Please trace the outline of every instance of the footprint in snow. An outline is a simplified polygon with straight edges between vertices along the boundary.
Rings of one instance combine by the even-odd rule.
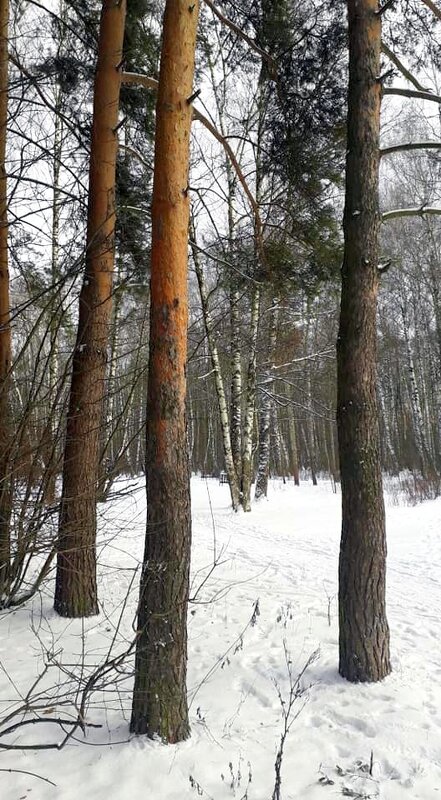
[[[330,716],[334,718],[336,724],[343,728],[351,728],[369,738],[374,738],[377,733],[376,728],[367,721],[360,718],[348,716],[347,717],[334,710],[330,712]]]

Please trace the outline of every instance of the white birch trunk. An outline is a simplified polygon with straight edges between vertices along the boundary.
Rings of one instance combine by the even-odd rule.
[[[242,468],[242,504],[245,512],[251,511],[251,493],[253,466],[253,454],[252,450],[253,444],[253,434],[256,399],[256,376],[257,354],[257,341],[260,310],[260,288],[256,285],[253,292],[251,309],[250,334],[250,349],[248,367],[245,412],[243,435]]]
[[[260,400],[259,429],[259,444],[258,467],[256,483],[255,496],[256,500],[267,495],[270,460],[271,416],[272,395],[274,383],[273,372],[273,363],[277,337],[278,309],[277,301],[275,299],[273,305],[270,311],[270,316],[268,338],[268,355],[259,394]]]
[[[230,291],[230,315],[231,333],[230,346],[231,382],[230,425],[229,438],[237,483],[241,487],[242,475],[242,369],[240,313],[239,309],[240,291],[232,284]],[[224,138],[228,133],[225,118],[225,107],[227,96],[226,62],[222,59],[223,79],[219,82],[216,76],[217,71],[209,47],[206,53],[218,116],[219,130]],[[225,163],[228,191],[227,205],[228,219],[228,257],[234,261],[236,178],[229,157],[225,157]]]
[[[383,423],[384,437],[384,444],[385,454],[393,470],[395,471],[397,463],[396,455],[393,444],[388,412],[385,399],[384,389],[381,380],[378,383],[378,396],[380,409]]]
[[[231,443],[231,437],[227,402],[220,362],[216,341],[213,335],[213,329],[208,302],[208,295],[205,278],[196,247],[193,247],[193,256],[200,294],[204,323],[213,371],[219,410],[225,468],[228,476],[233,509],[238,510],[240,503],[240,492],[239,483],[234,464]],[[194,242],[194,231],[192,238]]]
[[[415,443],[419,458],[422,475],[426,475],[431,466],[425,439],[424,426],[420,395],[416,378],[415,368],[410,341],[407,316],[403,305],[401,309],[404,334],[409,384],[410,400]]]
[[[231,346],[231,369],[232,373],[231,384],[231,443],[233,459],[237,477],[240,486],[242,475],[242,370],[239,302],[239,292],[236,288],[232,288],[230,295]]]

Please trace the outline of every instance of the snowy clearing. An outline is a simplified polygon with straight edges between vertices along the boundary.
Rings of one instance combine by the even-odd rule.
[[[272,483],[269,499],[254,507],[251,514],[230,512],[228,486],[195,478],[192,482],[193,514],[193,602],[189,616],[189,664],[188,679],[192,736],[187,742],[171,747],[142,738],[128,739],[131,679],[120,674],[116,688],[103,683],[92,696],[86,721],[103,727],[86,729],[85,739],[77,732],[62,750],[1,751],[0,799],[77,800],[79,794],[95,800],[130,800],[140,796],[155,800],[194,798],[270,800],[274,789],[274,764],[283,729],[282,698],[286,710],[290,691],[289,668],[294,680],[316,650],[320,652],[301,679],[305,692],[294,702],[282,760],[282,800],[326,800],[341,796],[409,800],[441,798],[441,669],[440,642],[441,499],[413,507],[388,505],[388,613],[391,629],[392,675],[378,685],[350,685],[337,675],[337,572],[340,525],[340,498],[325,481],[318,486]],[[54,615],[50,593],[0,618],[0,694],[2,718],[23,697],[42,670],[48,652],[53,654],[51,665],[41,683],[51,697],[59,682],[59,707],[55,702],[48,715],[67,717],[74,709],[60,705],[69,675],[86,677],[112,647],[113,656],[125,649],[132,638],[139,577],[134,571],[142,558],[145,512],[144,487],[137,483],[130,493],[101,508],[100,589],[101,615],[87,620],[66,621]],[[61,727],[47,723],[16,730],[0,743],[45,743],[63,740]],[[40,777],[6,772],[12,769],[35,773]],[[219,563],[210,575],[215,553]]]

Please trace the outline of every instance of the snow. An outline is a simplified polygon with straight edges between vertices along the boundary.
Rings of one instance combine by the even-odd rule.
[[[188,679],[192,737],[175,747],[128,734],[131,676],[114,673],[117,683],[100,683],[89,704],[85,721],[103,726],[76,732],[62,750],[0,750],[0,800],[77,800],[79,795],[99,800],[212,798],[216,800],[271,800],[274,786],[274,764],[283,728],[282,699],[287,710],[290,689],[289,668],[294,680],[316,650],[320,652],[300,681],[304,692],[294,703],[282,759],[282,800],[325,800],[343,796],[389,800],[431,800],[441,796],[441,625],[440,621],[441,499],[413,507],[388,505],[388,601],[393,673],[378,685],[351,685],[338,676],[337,579],[340,515],[340,498],[326,481],[317,486],[271,483],[269,499],[255,504],[250,515],[229,510],[229,489],[215,480],[192,479],[193,516],[193,601],[189,616],[189,662]],[[51,587],[24,608],[3,614],[0,620],[0,711],[2,716],[26,693],[51,653],[50,666],[40,685],[51,699],[49,717],[75,717],[75,708],[61,703],[68,691],[74,692],[78,676],[86,675],[110,653],[122,653],[131,642],[144,534],[145,507],[143,487],[139,482],[101,509],[99,560],[101,615],[87,620],[62,620],[51,610]],[[60,727],[46,722],[15,731],[6,739],[11,744],[61,742],[65,735]],[[41,777],[8,772],[21,769]]]

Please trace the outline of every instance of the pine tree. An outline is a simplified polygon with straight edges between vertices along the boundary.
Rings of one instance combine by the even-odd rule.
[[[163,26],[163,38],[156,113],[155,168],[153,189],[149,376],[148,381],[146,463],[147,479],[147,526],[138,615],[138,636],[131,724],[131,731],[160,737],[169,742],[176,742],[186,738],[189,733],[186,686],[187,635],[186,631],[191,537],[190,495],[186,421],[186,376],[188,311],[187,274],[189,215],[188,174],[193,82],[196,36],[199,10],[197,0],[189,4],[187,0],[167,0]]]
[[[340,321],[338,340],[338,391],[337,410],[342,496],[342,530],[339,575],[340,674],[351,681],[378,681],[390,673],[389,632],[385,607],[386,550],[385,518],[382,486],[377,395],[377,344],[376,321],[378,282],[378,245],[380,220],[378,195],[380,110],[382,89],[380,80],[381,21],[376,0],[348,0],[349,40],[348,136],[346,170],[346,192],[344,218],[344,251]]]
[[[98,612],[96,580],[96,509],[100,442],[108,340],[108,330],[111,312],[115,219],[115,176],[118,141],[117,132],[122,54],[126,5],[125,0],[116,5],[113,0],[104,0],[102,7],[94,99],[94,109],[89,179],[89,194],[85,273],[80,295],[78,330],[72,365],[72,382],[70,394],[63,468],[63,485],[60,515],[55,602],[55,609],[63,616],[72,617],[87,616]]]

